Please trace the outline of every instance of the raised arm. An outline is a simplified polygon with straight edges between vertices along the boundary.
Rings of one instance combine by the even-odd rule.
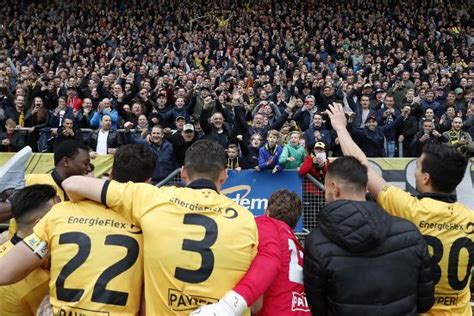
[[[341,104],[335,103],[329,106],[328,114],[333,128],[337,134],[341,148],[345,156],[353,156],[359,160],[368,167],[368,189],[373,198],[376,199],[379,193],[386,184],[385,180],[373,170],[369,166],[367,157],[355,142],[354,142],[346,128],[347,121]]]

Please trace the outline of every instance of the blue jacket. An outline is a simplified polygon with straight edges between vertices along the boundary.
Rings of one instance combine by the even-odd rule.
[[[331,144],[331,135],[329,131],[323,127],[315,127],[313,126],[308,129],[304,132],[304,136],[306,143],[306,147],[308,148],[312,148],[316,142],[314,134],[315,131],[319,131],[321,135],[322,139],[322,141],[326,146],[326,148],[330,148]]]
[[[385,137],[384,132],[393,125],[388,126],[377,127],[373,132],[366,127],[362,129],[352,128],[350,126],[350,132],[354,139],[360,147],[367,157],[385,157],[384,140]]]
[[[265,144],[265,145],[261,147],[259,151],[259,155],[258,164],[261,170],[269,169],[272,170],[276,165],[278,168],[278,170],[282,170],[283,168],[279,163],[279,158],[283,150],[281,146],[277,144],[276,146],[275,153],[270,153],[268,149],[268,144]]]
[[[157,156],[157,163],[154,171],[152,175],[152,182],[156,183],[166,178],[169,174],[179,167],[175,158],[172,144],[166,140],[163,140],[161,146],[150,144],[145,140],[135,138],[131,138],[131,142],[135,144],[142,144],[153,153]]]
[[[91,128],[96,128],[100,127],[100,123],[104,114],[110,115],[111,119],[111,123],[112,123],[111,127],[116,130],[118,129],[118,123],[119,117],[118,112],[116,109],[112,109],[112,111],[109,111],[105,109],[104,109],[100,112],[95,112],[90,120],[90,124]]]

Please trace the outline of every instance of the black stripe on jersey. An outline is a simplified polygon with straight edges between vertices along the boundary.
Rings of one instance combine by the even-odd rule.
[[[10,240],[10,242],[14,245],[15,245],[19,242],[23,240],[24,239],[20,237],[15,233]]]
[[[63,188],[62,185],[63,178],[62,180],[59,174],[56,170],[57,169],[53,169],[51,175],[54,181],[57,185],[63,192],[65,201],[69,201],[69,198],[67,194]]]
[[[102,188],[101,195],[101,203],[105,206],[107,206],[106,201],[106,197],[109,185],[110,185],[110,180],[106,180]]]

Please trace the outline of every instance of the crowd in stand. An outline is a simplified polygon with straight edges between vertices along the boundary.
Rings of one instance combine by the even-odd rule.
[[[329,156],[341,156],[338,140],[325,113],[329,103],[342,103],[349,118],[350,132],[369,157],[418,157],[424,144],[434,142],[456,147],[469,156],[474,155],[474,26],[472,22],[472,7],[465,1],[229,1],[219,2],[197,1],[92,1],[51,3],[7,1],[0,15],[0,91],[0,151],[14,152],[29,144],[37,152],[53,151],[58,144],[67,139],[79,139],[90,147],[92,157],[113,152],[123,143],[144,143],[160,158],[160,169],[154,176],[155,182],[183,163],[185,150],[199,138],[212,138],[228,150],[228,167],[234,169],[269,169],[276,173],[284,168],[299,168],[307,155],[316,163],[314,151],[315,144]]]

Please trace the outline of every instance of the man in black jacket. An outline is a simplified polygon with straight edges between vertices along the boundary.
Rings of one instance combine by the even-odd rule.
[[[434,302],[434,284],[432,278],[430,258],[425,241],[415,225],[404,219],[389,215],[374,202],[366,200],[365,196],[368,179],[367,167],[355,158],[350,156],[337,159],[331,165],[325,179],[325,196],[328,203],[319,215],[319,229],[313,230],[306,240],[303,271],[305,288],[310,309],[314,315],[377,315],[415,315],[429,310]]]

